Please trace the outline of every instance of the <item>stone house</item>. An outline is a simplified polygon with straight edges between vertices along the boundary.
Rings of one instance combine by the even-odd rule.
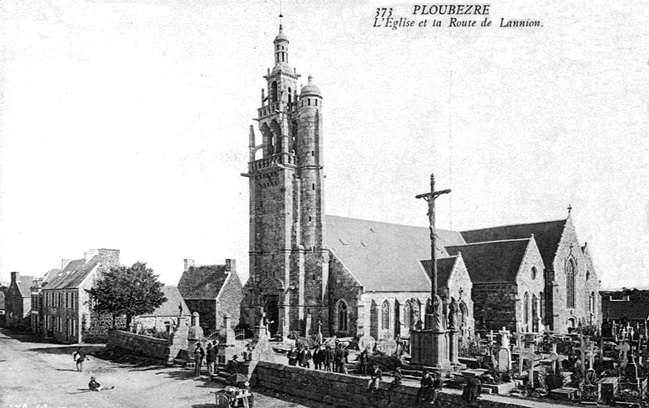
[[[48,282],[50,278],[60,272],[60,269],[53,269],[48,271],[44,277],[38,277],[33,280],[31,287],[31,303],[32,307],[31,316],[31,328],[33,333],[43,337],[46,337],[45,323],[43,318],[44,314],[43,307],[44,306],[42,289]]]
[[[5,296],[6,318],[6,327],[15,328],[27,329],[31,327],[31,322],[30,318],[31,310],[31,285],[34,278],[31,276],[21,276],[19,272],[11,272],[11,281]]]
[[[62,266],[60,270],[48,276],[48,282],[42,287],[43,305],[43,319],[47,336],[63,343],[79,343],[92,337],[104,335],[112,323],[112,317],[106,318],[100,318],[92,311],[87,290],[91,289],[101,274],[119,265],[119,259],[120,251],[112,249],[96,249],[85,253],[83,258],[74,260],[66,259],[62,261]]]
[[[526,332],[538,332],[543,331],[542,319],[543,315],[545,282],[543,276],[543,261],[533,236],[527,239],[509,240],[475,243],[445,247],[450,254],[463,255],[473,286],[471,297],[474,303],[476,326],[484,330],[498,330],[505,326],[509,331]]]
[[[545,281],[545,307],[543,324],[556,333],[564,333],[580,325],[601,325],[600,282],[587,244],[580,245],[569,209],[569,213],[567,219],[545,222],[513,225],[467,231],[463,231],[462,235],[467,243],[528,238],[533,235],[543,260],[544,267],[543,274]]]
[[[200,325],[207,336],[222,327],[224,314],[229,314],[233,322],[239,322],[240,314],[242,298],[242,284],[236,270],[236,260],[227,258],[225,264],[219,265],[211,265],[195,266],[193,259],[184,259],[184,271],[178,284],[178,289],[191,313],[198,312],[200,316]]]
[[[166,301],[152,312],[152,313],[134,316],[132,320],[132,327],[139,333],[148,330],[154,330],[158,332],[165,332],[170,333],[174,327],[178,324],[179,317],[191,318],[191,314],[187,305],[176,286],[163,286],[162,288]]]

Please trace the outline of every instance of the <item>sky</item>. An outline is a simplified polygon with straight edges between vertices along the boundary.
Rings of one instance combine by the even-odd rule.
[[[283,0],[283,29],[290,41],[289,61],[302,76],[302,85],[310,73],[323,93],[325,210],[329,214],[427,227],[426,204],[413,196],[428,191],[430,172],[435,172],[438,188],[452,188],[452,193],[437,200],[438,228],[459,230],[566,218],[570,204],[580,243],[588,242],[603,288],[648,286],[649,274],[649,103],[649,9],[640,1],[501,1],[490,3],[491,28],[449,28],[449,16],[412,16],[413,3]],[[260,104],[263,76],[273,63],[273,39],[278,30],[279,1],[149,0],[144,1],[12,0],[0,2],[0,281],[8,282],[11,270],[37,277],[60,265],[62,259],[78,259],[91,248],[120,248],[122,263],[147,262],[166,284],[178,284],[186,257],[200,264],[224,263],[224,258],[234,258],[244,281],[248,275],[248,180],[240,175],[247,170],[249,128]],[[392,8],[395,18],[441,20],[442,27],[393,29],[373,26],[377,7]],[[539,20],[542,27],[499,28],[501,18]]]

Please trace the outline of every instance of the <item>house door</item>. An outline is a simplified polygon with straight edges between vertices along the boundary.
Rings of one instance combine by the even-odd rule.
[[[265,310],[266,316],[268,320],[268,326],[269,334],[272,336],[276,335],[278,327],[279,312],[278,303],[278,298],[271,298],[266,301]]]

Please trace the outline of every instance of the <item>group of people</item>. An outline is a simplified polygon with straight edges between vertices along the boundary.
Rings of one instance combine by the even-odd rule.
[[[194,370],[194,376],[197,377],[201,375],[201,368],[203,363],[203,359],[205,358],[208,371],[208,374],[211,375],[215,373],[215,369],[218,352],[218,345],[217,341],[208,341],[205,349],[204,350],[200,342],[197,343],[193,352],[194,356],[194,361],[195,365]]]
[[[318,345],[312,353],[306,345],[302,344],[296,347],[292,347],[287,354],[289,365],[310,368],[310,362],[313,361],[315,370],[332,371],[342,373],[347,373],[345,364],[348,363],[348,359],[349,351],[344,347],[342,343],[337,343],[334,350],[330,345]]]

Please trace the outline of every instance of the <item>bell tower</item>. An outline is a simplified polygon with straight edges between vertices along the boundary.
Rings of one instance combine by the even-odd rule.
[[[271,335],[287,336],[291,331],[306,335],[317,333],[319,320],[324,328],[328,327],[326,285],[328,280],[329,258],[328,251],[323,246],[324,216],[324,177],[322,161],[322,94],[309,75],[308,83],[297,93],[299,74],[289,66],[289,42],[280,23],[278,34],[273,41],[274,65],[265,75],[266,87],[261,90],[261,106],[256,119],[261,137],[261,144],[257,144],[254,126],[250,126],[248,174],[250,193],[250,239],[249,243],[250,277],[244,288],[244,302],[242,306],[248,317],[247,323],[254,327],[259,324],[264,312]]]

